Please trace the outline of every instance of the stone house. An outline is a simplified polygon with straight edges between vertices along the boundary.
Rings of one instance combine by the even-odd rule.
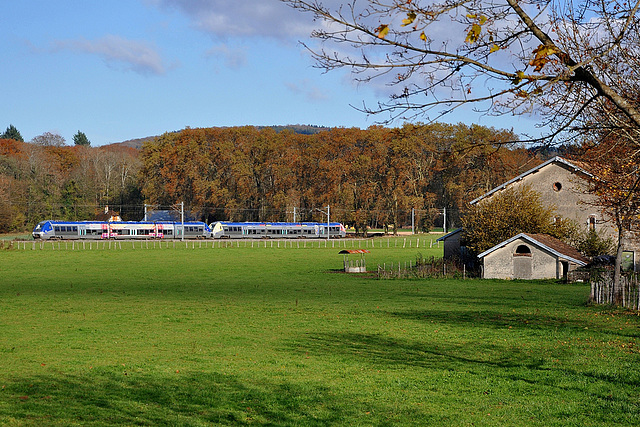
[[[571,219],[584,226],[605,232],[609,235],[613,235],[614,231],[606,222],[599,208],[593,205],[596,196],[587,193],[586,181],[593,176],[580,166],[575,163],[570,162],[560,157],[554,157],[469,202],[473,205],[481,203],[507,188],[516,188],[520,186],[527,185],[533,190],[539,193],[544,202],[555,207],[556,213],[563,218]]]
[[[585,266],[588,261],[576,249],[557,239],[547,235],[521,233],[477,255],[483,261],[482,278],[508,279],[567,279],[568,272],[580,266]]]
[[[543,201],[554,207],[557,214],[564,218],[573,220],[582,225],[586,230],[593,229],[605,236],[610,237],[615,241],[617,237],[617,232],[613,224],[608,221],[603,214],[601,208],[595,205],[596,196],[587,193],[587,184],[589,179],[593,177],[582,163],[567,160],[561,157],[554,157],[495,188],[470,202],[472,205],[482,203],[505,189],[526,185],[540,194]],[[626,241],[624,257],[636,272],[640,270],[640,247],[637,241]],[[445,235],[444,242],[447,247],[447,240]]]

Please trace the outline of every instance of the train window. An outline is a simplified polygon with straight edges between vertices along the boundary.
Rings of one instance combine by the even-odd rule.
[[[54,229],[55,232],[60,232],[60,228],[59,226],[55,226]]]
[[[73,230],[71,231],[76,232],[78,231],[78,227],[77,226],[73,226]]]
[[[164,230],[164,234],[167,235],[171,235],[173,234],[173,230],[167,229],[168,230]]]

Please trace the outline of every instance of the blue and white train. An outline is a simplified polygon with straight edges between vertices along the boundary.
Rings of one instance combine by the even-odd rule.
[[[68,239],[72,240],[81,239],[120,239],[124,240],[133,239],[205,239],[211,237],[211,230],[205,222],[181,222],[159,221],[155,222],[147,221],[138,222],[128,221],[107,222],[97,221],[64,221],[46,220],[37,224],[32,233],[34,239]]]
[[[342,238],[346,237],[346,228],[340,223],[319,223],[313,222],[295,223],[275,222],[271,223],[265,222],[226,222],[223,221],[210,224],[213,238],[246,239],[251,238],[257,239],[266,238],[280,239],[289,238],[327,238],[327,232],[330,238]]]

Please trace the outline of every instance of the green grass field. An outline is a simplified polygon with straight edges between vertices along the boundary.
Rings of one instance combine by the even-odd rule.
[[[398,425],[640,425],[640,319],[637,315],[586,305],[588,286],[538,282],[463,280],[376,280],[370,276],[341,274],[342,258],[336,247],[243,247],[211,248],[211,242],[163,247],[102,246],[82,249],[51,245],[0,251],[0,424],[5,425]],[[402,262],[440,253],[435,249],[410,247],[405,240],[380,239],[366,259],[371,270],[379,263]]]

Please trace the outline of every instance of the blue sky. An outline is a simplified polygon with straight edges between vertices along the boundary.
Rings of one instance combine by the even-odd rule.
[[[4,59],[0,74],[3,101],[0,105],[0,132],[13,123],[26,141],[45,132],[59,133],[71,144],[73,135],[79,130],[84,132],[95,146],[192,127],[305,124],[365,128],[379,120],[353,109],[352,105],[373,104],[387,96],[379,86],[354,84],[347,70],[322,73],[298,41],[307,41],[314,25],[309,16],[290,9],[277,0],[114,0],[102,2],[74,0],[60,1],[3,1],[0,8],[3,24],[0,28],[0,45]],[[513,117],[489,118],[462,111],[445,119],[450,122],[476,123],[489,126],[512,128],[517,132],[535,132],[533,119]]]

